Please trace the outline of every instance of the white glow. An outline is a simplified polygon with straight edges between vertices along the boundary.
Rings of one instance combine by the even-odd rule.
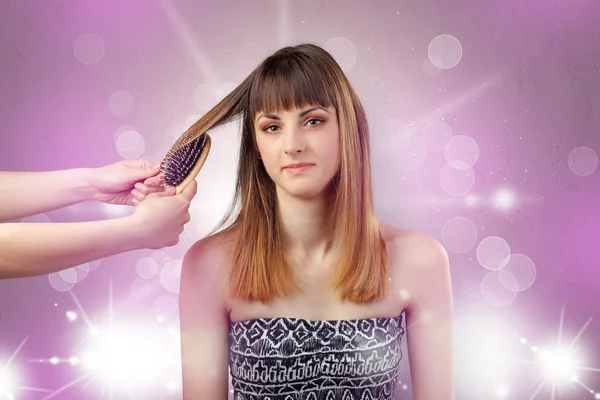
[[[476,251],[478,263],[486,269],[491,270],[498,270],[504,268],[508,262],[511,253],[509,244],[502,238],[495,236],[490,236],[482,240],[478,246]]]
[[[501,315],[493,319],[488,307],[478,306],[472,308],[456,315],[455,330],[455,346],[458,357],[455,365],[457,386],[458,390],[466,390],[475,397],[482,398],[509,398],[501,396],[508,390],[499,382],[504,382],[512,368],[517,350],[513,341],[512,329],[504,324]]]
[[[66,314],[67,319],[71,322],[72,322],[76,321],[78,316],[76,312],[72,311],[67,311]]]
[[[514,192],[508,189],[499,189],[494,195],[493,200],[494,206],[500,209],[504,210],[508,210],[512,209],[516,202],[516,196]]]
[[[496,388],[495,393],[496,397],[500,399],[506,399],[510,393],[509,387],[505,384],[501,384]]]
[[[169,381],[167,384],[167,390],[171,392],[175,392],[177,390],[178,386],[176,382],[174,381]]]
[[[75,385],[98,394],[92,398],[99,398],[108,391],[115,394],[111,398],[119,399],[130,398],[165,398],[160,392],[167,392],[170,382],[176,382],[181,373],[180,347],[179,336],[174,336],[161,326],[152,321],[137,319],[139,312],[134,315],[116,317],[113,307],[111,286],[110,308],[102,315],[109,317],[107,321],[98,325],[91,322],[75,295],[71,293],[79,309],[78,314],[86,323],[88,329],[83,332],[85,339],[72,349],[74,353],[67,357],[56,358],[46,361],[52,364],[59,363],[67,363],[79,372],[72,381],[66,383],[45,398],[49,399],[64,391],[70,391]],[[179,391],[180,387],[171,385],[172,390]],[[70,396],[66,398],[80,398]]]
[[[537,276],[537,269],[534,262],[527,256],[522,254],[511,254],[511,256],[506,260],[507,262],[504,268],[499,271],[499,276],[502,283],[507,289],[514,291],[523,291],[531,287],[535,281]]]
[[[116,142],[117,151],[123,158],[128,159],[135,159],[140,157],[143,153],[145,149],[145,142],[144,138],[140,133],[135,130],[126,130],[118,135]]]
[[[65,292],[71,289],[76,283],[68,281],[63,278],[63,277],[59,272],[55,272],[48,275],[48,279],[50,284],[56,291]],[[63,272],[63,276],[65,271],[60,271]]]
[[[123,327],[102,330],[90,341],[90,345],[83,353],[81,360],[82,367],[93,373],[95,378],[101,382],[128,388],[145,385],[156,379],[164,378],[164,368],[167,363],[166,347],[163,340],[159,340],[158,336],[150,334],[151,330],[132,327]]]
[[[455,67],[461,61],[463,52],[462,46],[459,40],[455,37],[449,34],[441,34],[432,39],[428,47],[428,58],[434,66],[440,69],[450,69]]]
[[[544,374],[547,378],[552,380],[567,381],[575,374],[577,361],[574,354],[563,348],[557,348],[550,350],[543,350],[539,352],[539,358],[543,368]]]
[[[14,377],[9,372],[4,370],[0,374],[0,399],[10,399],[10,400],[14,399],[14,390],[16,385]]]

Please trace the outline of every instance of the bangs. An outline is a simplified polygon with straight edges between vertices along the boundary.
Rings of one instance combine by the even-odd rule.
[[[321,66],[307,60],[303,60],[298,57],[287,55],[266,60],[257,74],[249,95],[248,111],[252,120],[257,112],[269,112],[288,111],[295,108],[300,108],[310,105],[321,106],[326,108],[333,105],[337,109],[334,90],[326,70]]]

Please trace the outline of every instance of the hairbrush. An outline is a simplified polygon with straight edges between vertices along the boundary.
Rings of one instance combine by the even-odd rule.
[[[177,194],[181,193],[190,182],[195,179],[202,167],[208,155],[211,145],[211,138],[206,132],[190,140],[190,136],[182,135],[169,150],[161,162],[160,173],[164,179],[165,186],[174,187]]]

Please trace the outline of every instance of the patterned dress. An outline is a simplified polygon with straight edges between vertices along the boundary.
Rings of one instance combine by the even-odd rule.
[[[264,318],[230,323],[229,334],[230,349],[229,354],[229,364],[235,400],[393,400],[397,380],[398,368],[402,358],[400,343],[404,332],[401,315],[391,318],[375,318],[348,320],[319,321],[291,318]]]

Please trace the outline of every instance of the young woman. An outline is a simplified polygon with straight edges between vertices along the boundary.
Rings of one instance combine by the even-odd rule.
[[[371,191],[369,136],[365,114],[359,99],[335,60],[321,47],[305,44],[281,49],[266,59],[247,79],[194,126],[207,130],[239,115],[243,121],[235,203],[217,230],[233,219],[226,228],[199,241],[190,248],[183,260],[180,296],[180,317],[184,399],[225,400],[228,396],[228,377],[230,373],[235,399],[396,399],[397,368],[402,359],[401,342],[406,328],[414,400],[453,400],[452,303],[448,258],[442,246],[432,238],[381,222],[375,216]]]

